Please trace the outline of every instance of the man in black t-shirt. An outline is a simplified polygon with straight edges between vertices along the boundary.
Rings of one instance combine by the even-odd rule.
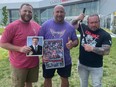
[[[79,31],[81,36],[80,39],[80,49],[79,58],[78,71],[80,78],[81,87],[88,87],[88,79],[90,74],[91,76],[92,82],[92,86],[95,87],[102,87],[102,82],[101,82],[103,74],[103,56],[109,54],[111,45],[111,36],[107,32],[100,28],[100,19],[98,15],[97,14],[91,15],[88,17],[87,21],[88,25],[78,23],[76,22],[80,22],[79,21],[84,19],[84,14],[80,14],[77,19],[72,21],[72,23],[75,27]]]

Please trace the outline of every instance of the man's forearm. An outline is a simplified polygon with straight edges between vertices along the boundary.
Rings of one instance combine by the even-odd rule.
[[[108,55],[110,51],[110,45],[104,45],[101,47],[95,47],[93,48],[93,52],[100,55]]]
[[[13,44],[7,43],[0,43],[0,47],[1,47],[8,50],[16,51],[20,51],[20,47],[12,45]]]
[[[75,25],[79,22],[77,21],[79,20],[76,19],[72,20],[71,24],[72,22],[72,25]]]

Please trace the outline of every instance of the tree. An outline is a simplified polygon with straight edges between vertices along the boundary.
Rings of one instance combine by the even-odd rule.
[[[39,22],[39,20],[37,15],[35,13],[34,15],[34,22],[35,20],[38,24]]]
[[[2,25],[5,26],[6,26],[8,21],[8,13],[7,6],[4,6],[2,9],[2,16],[3,14]]]

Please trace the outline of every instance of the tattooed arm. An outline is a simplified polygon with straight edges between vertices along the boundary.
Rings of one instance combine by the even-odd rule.
[[[105,45],[105,44],[101,46],[103,47],[93,47],[87,44],[84,44],[84,47],[85,51],[89,52],[93,52],[100,55],[108,55],[110,51],[110,45]]]
[[[71,24],[76,28],[74,29],[78,29],[79,25],[79,22],[85,18],[83,17],[85,17],[83,13],[81,13],[77,18],[72,20]]]
[[[108,55],[110,51],[110,45],[102,45],[102,47],[94,47],[92,52],[93,52],[100,55]]]

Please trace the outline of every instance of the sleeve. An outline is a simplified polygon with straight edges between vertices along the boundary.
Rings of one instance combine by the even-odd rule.
[[[39,31],[39,35],[37,36],[41,36],[46,37],[44,36],[46,31],[45,32],[45,28],[46,30],[45,25],[42,25]]]
[[[78,38],[76,34],[76,30],[74,29],[72,29],[72,32],[71,37],[72,41],[79,39]]]
[[[112,44],[112,39],[110,35],[111,34],[106,33],[104,37],[103,44],[106,44],[111,46]]]
[[[14,29],[13,25],[8,25],[5,29],[2,35],[1,40],[2,43],[12,43],[12,39],[14,38],[15,34],[15,27]]]
[[[85,24],[79,24],[79,28],[77,29],[81,34],[82,32],[82,28],[84,32],[87,27]]]

